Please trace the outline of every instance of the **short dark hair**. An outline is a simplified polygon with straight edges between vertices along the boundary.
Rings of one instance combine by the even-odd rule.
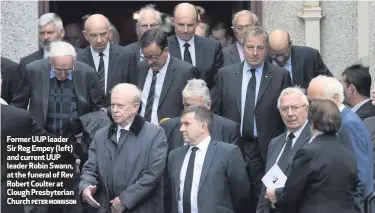
[[[347,85],[353,84],[360,95],[367,97],[370,97],[371,84],[372,82],[371,75],[369,71],[369,67],[365,67],[361,65],[353,65],[347,68],[346,68],[342,74],[342,76],[345,75],[345,81]]]
[[[162,50],[166,48],[168,45],[167,37],[162,29],[157,28],[155,29],[150,29],[145,32],[142,36],[140,40],[140,46],[141,48],[145,48],[148,47],[154,43],[162,49]]]
[[[211,134],[212,130],[213,115],[212,113],[208,108],[198,105],[190,105],[192,106],[185,107],[182,112],[181,115],[182,116],[189,113],[195,113],[195,119],[201,122],[202,123],[206,123],[209,131]]]
[[[338,131],[341,125],[341,114],[337,106],[333,101],[329,100],[315,99],[317,100],[312,101],[309,108],[308,119],[313,126],[313,128],[326,134],[336,134]]]

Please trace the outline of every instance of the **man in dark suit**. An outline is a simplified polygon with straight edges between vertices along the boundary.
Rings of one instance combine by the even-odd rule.
[[[1,93],[1,97],[5,102],[10,103],[15,93],[19,83],[20,79],[20,77],[17,68],[18,68],[18,64],[4,57],[1,57],[1,70],[2,80]]]
[[[343,104],[344,96],[343,87],[339,80],[333,77],[329,77],[320,75],[312,80],[307,91],[309,100],[322,99],[328,99],[335,102],[341,113],[342,121],[341,126],[337,134],[341,142],[347,148],[353,153],[356,158],[357,164],[359,182],[357,186],[356,197],[356,206],[357,210],[363,210],[364,205],[364,201],[374,190],[373,176],[374,172],[373,155],[373,147],[369,133],[365,125],[357,115]]]
[[[212,91],[213,105],[212,103],[213,112],[241,124],[241,135],[242,137],[240,145],[244,153],[252,186],[253,198],[251,212],[255,212],[257,203],[256,198],[259,194],[262,185],[261,181],[264,171],[264,167],[267,156],[268,145],[271,139],[283,133],[285,129],[285,127],[277,107],[277,100],[282,90],[291,85],[289,73],[285,69],[276,66],[264,61],[267,49],[266,35],[262,28],[258,26],[251,26],[244,34],[244,54],[245,58],[244,62],[224,67],[219,72],[216,84]]]
[[[199,72],[199,77],[205,81],[210,89],[212,88],[215,83],[215,77],[218,71],[223,65],[223,57],[220,42],[209,38],[202,37],[195,35],[195,30],[198,24],[199,24],[197,11],[194,6],[188,3],[182,3],[175,6],[173,22],[175,29],[175,35],[168,38],[168,43],[169,53],[173,56],[194,65]]]
[[[300,86],[306,89],[311,79],[319,75],[333,76],[324,63],[320,55],[318,50],[308,47],[302,46],[292,45],[292,41],[289,34],[286,30],[276,29],[270,33],[269,38],[269,61],[276,65],[283,67],[289,71],[291,76],[292,84]]]
[[[146,6],[140,9],[138,15],[139,16],[137,20],[136,27],[136,32],[138,40],[140,40],[142,36],[147,30],[152,29],[160,28],[162,21],[160,12],[156,10],[154,5],[146,5]],[[143,54],[141,50],[139,41],[137,41],[125,46],[125,51],[129,52],[133,52],[135,56],[135,63],[139,63],[138,62],[143,59],[139,56],[143,56]]]
[[[141,116],[137,115],[141,102],[141,91],[138,90],[135,85],[124,83],[115,86],[112,91],[111,98],[111,103],[113,123],[97,131],[89,149],[89,158],[82,171],[79,193],[86,202],[90,205],[97,208],[97,213],[108,213],[106,212],[119,213],[127,212],[136,213],[163,213],[163,186],[162,177],[165,166],[165,162],[167,155],[167,143],[163,128],[145,121]]]
[[[185,108],[182,113],[180,130],[183,135],[184,140],[188,145],[172,150],[168,157],[168,171],[169,181],[165,183],[170,185],[172,206],[171,212],[187,212],[191,213],[206,212],[232,212],[241,213],[248,212],[247,206],[249,199],[249,189],[250,185],[246,171],[245,164],[238,147],[234,145],[213,140],[210,135],[212,128],[213,116],[209,109],[205,107],[197,105],[193,105]]]
[[[354,199],[355,189],[358,180],[356,173],[357,168],[355,157],[349,150],[345,148],[336,135],[339,130],[341,122],[341,115],[334,102],[327,100],[316,100],[311,103],[308,119],[310,121],[312,129],[311,131],[312,137],[308,144],[307,144],[298,151],[291,166],[291,170],[284,187],[275,189],[268,188],[266,194],[268,199],[276,204],[281,213],[305,213],[330,212],[351,213],[356,212]]]
[[[85,38],[90,44],[89,46],[82,50],[80,52],[77,56],[77,60],[85,63],[96,70],[99,76],[100,82],[99,86],[106,97],[106,104],[108,107],[110,102],[109,98],[111,89],[119,83],[130,83],[135,84],[136,82],[135,64],[133,59],[134,55],[130,53],[126,53],[123,47],[115,44],[111,44],[109,40],[112,34],[112,31],[109,20],[104,16],[100,14],[93,14],[85,22],[83,34]]]
[[[179,116],[183,108],[182,98],[181,94],[188,80],[197,77],[198,74],[195,67],[172,56],[168,52],[167,39],[162,29],[151,29],[144,33],[140,41],[140,44],[143,54],[144,61],[138,63],[136,71],[138,75],[138,81],[137,85],[142,91],[142,105],[140,113],[145,119],[147,121],[157,124],[164,118],[170,118]]]
[[[232,28],[237,41],[235,42],[231,45],[223,49],[223,59],[224,63],[223,66],[227,66],[232,64],[236,64],[241,62],[244,61],[243,44],[243,34],[245,31],[247,27],[255,25],[258,21],[258,17],[255,14],[248,10],[244,10],[237,12],[233,17],[232,24]]]
[[[310,139],[311,135],[310,130],[310,126],[307,119],[309,103],[307,98],[303,91],[298,87],[289,87],[282,91],[278,100],[278,107],[283,121],[287,128],[287,132],[284,133],[271,140],[268,150],[265,174],[275,165],[278,165],[287,177],[290,171],[290,166],[295,155],[301,147],[303,147]],[[263,185],[257,209],[257,213],[268,213],[275,212],[275,209],[265,197],[266,187],[267,186]],[[279,212],[278,208],[276,212]]]
[[[371,85],[372,81],[370,72],[368,67],[365,67],[361,65],[354,65],[345,69],[341,76],[342,77],[341,81],[343,85],[344,89],[345,103],[349,105],[356,114],[363,120],[368,117],[375,116],[375,107],[371,103],[370,95]]]
[[[369,131],[370,134],[373,147],[375,147],[375,115],[371,117],[367,118],[363,120],[364,123]],[[372,90],[372,105],[374,105],[375,107],[375,88],[373,89]],[[374,167],[375,165],[375,148],[374,149]],[[375,182],[375,171],[374,173],[374,184]]]
[[[198,105],[208,108],[206,109],[211,109],[211,103],[210,92],[206,84],[203,80],[199,79],[193,79],[189,80],[182,93],[184,107],[187,107],[191,105]],[[220,141],[228,143],[238,144],[239,136],[239,127],[237,123],[224,117],[217,115],[213,114],[213,124],[212,129],[211,136],[213,140]],[[181,117],[177,117],[165,121],[159,124],[165,130],[168,141],[168,150],[170,151],[174,149],[184,145],[183,137],[179,129]]]

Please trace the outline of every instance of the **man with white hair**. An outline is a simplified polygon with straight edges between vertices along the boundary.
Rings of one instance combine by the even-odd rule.
[[[343,105],[344,95],[343,85],[336,78],[319,75],[311,81],[307,91],[309,100],[322,99],[328,99],[333,101],[337,106],[341,112],[342,120],[341,126],[338,133],[337,133],[340,140],[356,157],[359,183],[358,183],[355,197],[356,201],[356,208],[362,212],[364,207],[364,201],[368,195],[374,191],[373,176],[374,171],[373,160],[373,145],[372,145],[369,133],[361,119],[351,110]]]

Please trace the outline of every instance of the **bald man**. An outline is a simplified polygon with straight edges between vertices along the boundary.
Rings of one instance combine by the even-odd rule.
[[[274,64],[287,69],[290,73],[292,84],[300,86],[306,89],[310,81],[315,77],[319,75],[333,76],[329,70],[324,63],[319,53],[319,51],[310,47],[293,45],[289,34],[286,30],[276,29],[270,33],[269,38],[269,58],[268,60]]]
[[[232,23],[232,27],[235,37],[237,41],[233,43],[233,44],[229,46],[224,48],[223,51],[224,66],[225,66],[242,62],[244,59],[243,47],[243,43],[242,38],[246,28],[249,26],[255,25],[259,25],[258,21],[258,17],[253,13],[247,10],[244,10],[237,12],[233,17]]]
[[[141,102],[141,91],[134,85],[125,83],[117,85],[113,88],[111,96],[111,103],[113,123],[97,131],[94,137],[88,154],[89,158],[83,168],[79,190],[80,194],[85,202],[97,209],[96,213],[108,213],[106,212],[119,213],[127,212],[136,213],[163,213],[163,191],[162,176],[164,171],[167,154],[167,140],[163,129],[157,125],[145,121],[138,113]]]
[[[90,16],[89,16],[84,25],[84,29],[83,33],[85,38],[89,43],[90,45],[81,51],[77,56],[77,60],[86,63],[97,71],[100,81],[100,87],[103,94],[105,94],[106,100],[105,106],[109,106],[109,93],[112,88],[119,83],[136,83],[136,77],[134,72],[136,64],[134,64],[134,55],[126,52],[123,47],[115,44],[111,44],[110,41],[113,31],[107,18],[100,14],[95,14]]]
[[[139,14],[139,18],[137,19],[136,28],[136,32],[138,40],[138,41],[137,41],[126,46],[125,45],[125,50],[128,52],[132,52],[135,56],[135,63],[144,60],[140,57],[144,55],[143,54],[141,50],[139,41],[143,34],[147,31],[147,30],[152,29],[160,28],[162,21],[160,12],[156,10],[154,5],[149,4],[141,8]]]
[[[223,65],[223,56],[220,42],[212,39],[195,35],[196,28],[199,24],[197,12],[193,4],[186,3],[180,3],[174,9],[174,13],[173,23],[175,30],[175,35],[168,37],[168,43],[169,53],[173,56],[194,65],[198,70],[201,79],[205,80],[210,90],[215,83],[214,80],[217,72]]]

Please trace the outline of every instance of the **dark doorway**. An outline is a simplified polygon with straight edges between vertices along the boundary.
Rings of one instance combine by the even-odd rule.
[[[133,18],[133,14],[142,7],[148,4],[155,4],[157,9],[162,12],[171,15],[176,4],[181,3],[177,1],[157,1],[153,2],[149,1],[51,1],[49,4],[49,11],[56,13],[60,16],[65,24],[76,22],[80,22],[83,16],[87,14],[101,13],[107,17],[115,25],[119,32],[121,40],[119,44],[125,45],[137,40],[135,32],[135,21]],[[193,4],[204,8],[208,17],[210,18],[211,26],[213,26],[220,21],[225,23],[229,26],[231,26],[232,15],[237,11],[244,9],[250,9],[250,1],[194,1]]]

